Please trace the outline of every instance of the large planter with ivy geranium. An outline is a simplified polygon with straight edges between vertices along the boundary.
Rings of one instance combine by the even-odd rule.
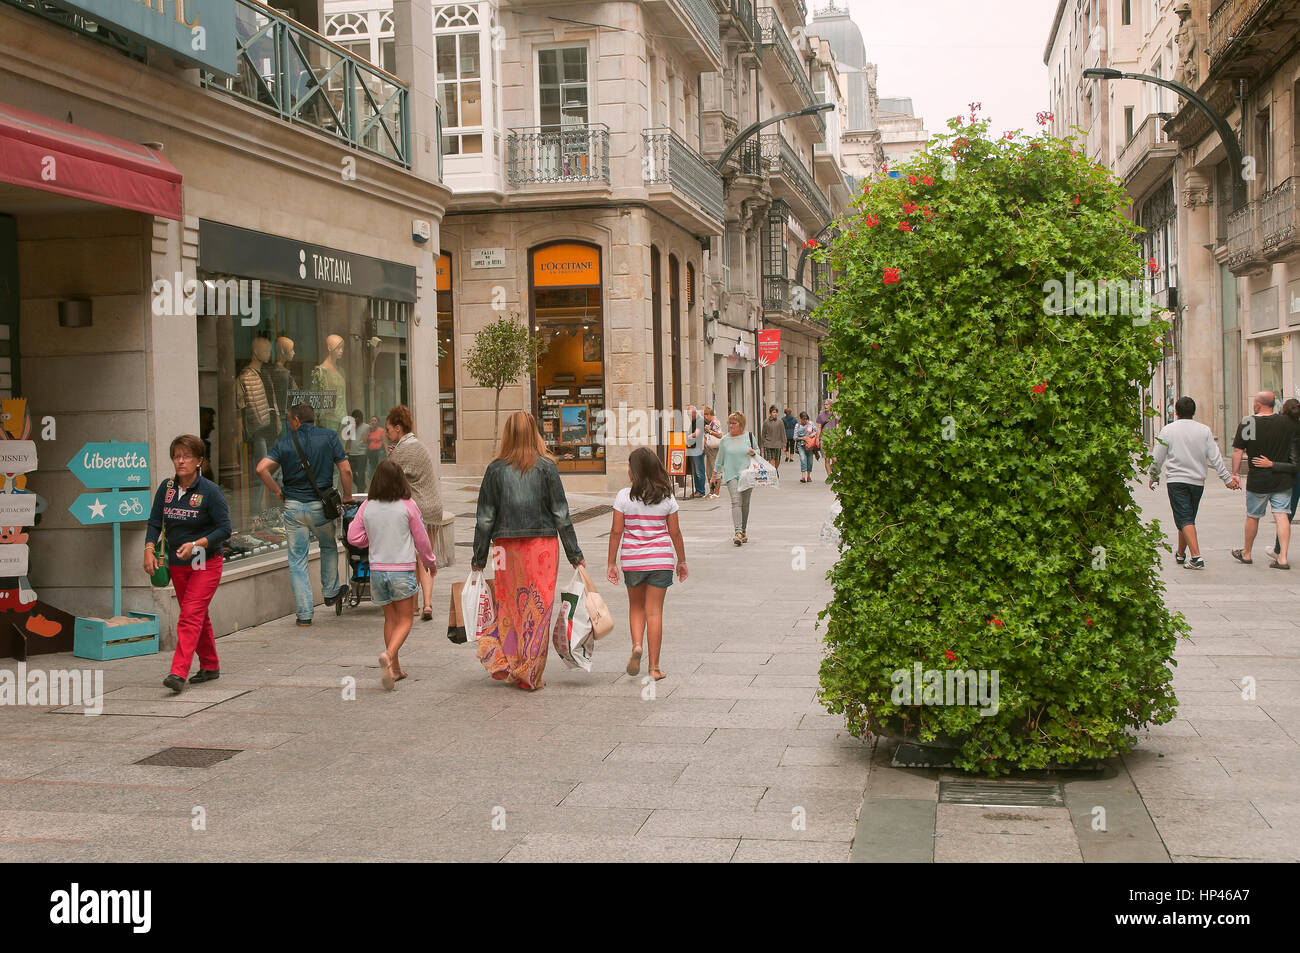
[[[823,350],[837,390],[838,426],[827,433],[843,550],[830,576],[835,596],[824,612],[828,651],[820,672],[821,696],[830,713],[844,713],[852,732],[903,734],[923,742],[946,738],[959,746],[957,766],[989,774],[1077,763],[1127,751],[1137,726],[1170,721],[1176,707],[1170,665],[1183,620],[1165,610],[1158,573],[1160,529],[1142,525],[1127,483],[1146,460],[1136,382],[1148,380],[1165,324],[1151,316],[1091,298],[1084,282],[1131,282],[1142,275],[1132,226],[1121,214],[1127,199],[1113,175],[1088,161],[1075,142],[1007,134],[995,140],[972,114],[970,124],[958,119],[894,177],[868,183],[835,242],[812,253],[835,267],[838,287],[820,309],[831,329]],[[923,670],[998,673],[997,710],[901,693],[898,673],[919,664]],[[1073,278],[1073,301],[1045,290]]]

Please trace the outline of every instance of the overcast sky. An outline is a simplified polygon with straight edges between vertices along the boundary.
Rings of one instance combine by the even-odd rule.
[[[868,61],[879,65],[878,92],[882,98],[911,96],[915,111],[931,133],[943,131],[948,117],[968,113],[968,102],[982,102],[982,112],[992,118],[995,136],[1006,129],[1022,128],[1031,133],[1038,130],[1034,115],[1049,102],[1048,73],[1041,60],[1058,0],[847,0],[847,8],[863,35]],[[827,6],[826,0],[809,0],[810,14]],[[836,0],[836,6],[845,7],[845,0]]]

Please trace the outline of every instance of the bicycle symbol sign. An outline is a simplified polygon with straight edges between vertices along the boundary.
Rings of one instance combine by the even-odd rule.
[[[83,494],[77,498],[69,508],[73,516],[84,525],[108,524],[142,520],[147,518],[152,502],[147,490],[130,491],[102,490]]]

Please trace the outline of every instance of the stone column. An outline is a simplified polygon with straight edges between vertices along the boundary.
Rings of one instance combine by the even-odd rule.
[[[1179,262],[1178,291],[1182,328],[1179,355],[1179,396],[1191,395],[1198,405],[1195,419],[1210,426],[1217,441],[1222,439],[1222,416],[1218,407],[1224,402],[1222,370],[1222,314],[1214,293],[1213,275],[1217,265],[1210,251],[1203,246],[1214,242],[1213,225],[1211,219],[1211,192],[1208,175],[1195,168],[1186,168],[1181,177],[1181,199],[1178,211]]]

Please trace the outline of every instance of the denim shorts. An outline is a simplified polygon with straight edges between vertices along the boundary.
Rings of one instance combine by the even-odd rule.
[[[414,570],[392,571],[372,570],[370,578],[371,599],[374,604],[382,606],[409,598],[417,594],[419,589]]]
[[[1291,488],[1270,493],[1259,493],[1246,491],[1247,515],[1252,518],[1260,518],[1264,516],[1268,508],[1275,514],[1289,514],[1291,502]]]
[[[1203,485],[1179,483],[1168,483],[1167,492],[1170,503],[1176,528],[1180,530],[1195,523],[1198,510],[1204,489]]]
[[[637,570],[624,572],[624,582],[627,588],[632,589],[648,585],[656,588],[665,589],[673,585],[673,570],[667,569],[657,570]]]

